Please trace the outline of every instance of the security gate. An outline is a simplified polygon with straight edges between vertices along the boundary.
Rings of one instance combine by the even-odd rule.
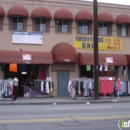
[[[68,96],[68,87],[69,75],[69,71],[58,71],[57,74],[57,81],[58,79],[57,83],[58,87],[57,85],[58,88],[58,91],[57,92],[58,96]]]

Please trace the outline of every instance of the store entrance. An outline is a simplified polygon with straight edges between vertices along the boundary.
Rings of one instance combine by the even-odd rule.
[[[10,79],[8,78],[13,79],[16,73],[17,75],[19,80],[19,84],[18,95],[20,97],[24,97],[25,86],[32,87],[33,87],[34,79],[46,79],[46,76],[47,66],[42,64],[42,65],[40,64],[36,65],[32,64],[34,65],[30,64],[18,64],[17,67],[17,72],[10,72],[10,69],[7,69],[5,72],[5,79]],[[8,64],[8,68],[10,67]]]

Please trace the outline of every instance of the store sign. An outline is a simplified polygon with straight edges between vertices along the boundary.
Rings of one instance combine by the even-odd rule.
[[[23,54],[22,57],[23,55],[23,60],[31,60],[31,54]]]
[[[117,50],[122,50],[122,38],[116,37],[98,37],[98,49],[101,50],[115,50],[119,51]],[[74,47],[77,49],[81,49],[92,50],[94,48],[94,44],[93,37],[91,36],[87,36],[75,35],[74,38]]]
[[[43,33],[33,32],[12,32],[12,43],[16,43],[20,44],[18,43],[25,44],[42,44],[43,42]]]
[[[64,62],[70,62],[70,59],[64,59]]]
[[[113,63],[113,57],[106,57],[106,63]]]

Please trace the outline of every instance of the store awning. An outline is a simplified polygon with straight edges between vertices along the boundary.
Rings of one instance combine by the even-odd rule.
[[[26,51],[11,51],[5,50],[3,51],[4,50],[0,51],[0,63],[10,63],[25,64],[52,64],[53,62],[52,53],[50,52],[42,52]]]
[[[3,7],[0,6],[0,16],[5,16],[5,12],[3,8]]]
[[[114,19],[112,15],[110,13],[106,12],[101,12],[103,13],[98,14],[98,22],[105,22],[114,23]]]
[[[35,8],[32,13],[31,16],[33,18],[35,18],[42,17],[51,19],[52,18],[51,14],[49,10],[43,7],[37,7],[39,8]]]
[[[67,43],[60,43],[56,45],[52,48],[52,53],[54,61],[57,62],[66,62],[75,63],[76,61],[76,52],[73,46]]]
[[[119,66],[127,66],[127,59],[125,55],[121,54],[99,54],[99,65],[105,65],[107,62],[108,65]],[[93,65],[94,64],[94,60],[93,53],[78,53],[78,64],[81,65]]]
[[[88,20],[92,21],[93,20],[93,16],[92,13],[87,10],[84,10],[80,11],[76,14],[75,19],[76,21],[83,20]]]
[[[16,5],[12,7],[9,9],[7,16],[8,15],[9,16],[13,16],[17,15],[27,17],[29,17],[29,14],[26,8],[20,5]]]
[[[126,14],[122,14],[118,15],[115,22],[117,23],[115,24],[130,24],[130,15]]]
[[[57,11],[56,12],[54,15],[54,19],[68,19],[73,20],[73,16],[71,12],[69,10],[65,9],[60,9]]]

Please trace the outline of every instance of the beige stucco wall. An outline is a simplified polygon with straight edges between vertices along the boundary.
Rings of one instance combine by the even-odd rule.
[[[93,3],[91,2],[83,2],[76,0],[71,1],[63,0],[32,0],[28,1],[24,0],[1,0],[0,6],[2,6],[6,12],[6,16],[4,18],[3,25],[3,31],[0,31],[0,49],[3,50],[19,50],[21,49],[27,51],[27,50],[34,51],[34,47],[36,52],[37,51],[51,51],[51,50],[57,43],[64,42],[71,44],[73,47],[74,41],[74,35],[77,35],[77,28],[76,23],[74,20],[72,23],[72,29],[70,34],[64,34],[56,33],[55,30],[55,21],[52,19],[50,22],[50,32],[48,33],[43,33],[43,44],[41,45],[20,44],[13,44],[11,40],[12,40],[12,33],[9,29],[9,20],[7,16],[7,13],[9,9],[13,6],[17,4],[21,4],[23,6],[28,10],[30,16],[33,10],[37,7],[38,7],[42,6],[46,8],[51,12],[53,18],[55,12],[59,9],[64,8],[65,8],[71,11],[74,17],[81,10],[86,9],[93,13]],[[102,4],[98,4],[98,13],[103,12],[108,12],[113,15],[114,19],[120,14],[124,13],[129,15],[130,11],[130,6],[107,4],[100,3]],[[107,53],[111,53],[130,54],[130,44],[129,46],[130,37],[122,37],[123,43],[123,49],[120,51],[100,51],[98,52]],[[57,95],[57,71],[52,71],[53,66],[49,66],[49,76],[51,76],[54,82],[55,87],[54,88],[52,95],[55,96]],[[78,66],[76,63],[75,70],[76,71],[70,71],[70,78],[74,78],[79,76],[79,73]],[[32,31],[32,19],[29,17],[27,21],[27,32]],[[117,28],[115,24],[113,24],[112,29],[112,36],[115,37],[117,36]],[[80,52],[92,52],[92,50],[84,50],[76,49],[77,53]],[[121,77],[121,79],[127,79],[129,75],[125,76],[122,76],[122,72],[120,69],[119,74]],[[1,79],[3,74],[0,70],[0,77]],[[56,68],[58,69],[58,65]],[[93,27],[92,30],[93,32]],[[68,67],[69,69],[69,64]]]
[[[30,16],[31,16],[31,12],[37,7],[38,7],[42,6],[46,8],[51,12],[53,18],[55,12],[59,9],[64,8],[66,8],[71,11],[74,17],[77,13],[77,12],[81,10],[86,9],[93,13],[93,6],[92,2],[83,2],[73,1],[69,2],[65,0],[55,0],[43,1],[43,2],[38,0],[36,1],[16,0],[1,0],[1,5],[4,9],[6,13],[6,17],[4,17],[4,24],[3,31],[0,31],[0,40],[1,38],[0,46],[1,50],[17,50],[21,49],[26,50],[34,50],[34,47],[36,51],[50,51],[54,45],[60,42],[66,42],[71,44],[72,46],[74,42],[73,39],[75,34],[76,35],[77,34],[76,23],[74,20],[72,23],[72,29],[71,34],[64,34],[56,33],[55,30],[55,21],[52,19],[50,22],[50,32],[48,33],[44,33],[43,36],[43,43],[42,45],[16,44],[12,44],[11,39],[12,41],[12,35],[10,30],[9,32],[9,20],[7,16],[7,13],[9,9],[13,6],[17,4],[20,4],[25,7],[28,11]],[[113,15],[114,19],[120,14],[124,13],[129,14],[129,6],[112,5],[106,4],[99,4],[98,11],[98,13],[106,11]],[[121,37],[123,38],[123,50],[121,51],[104,51],[102,52],[109,53],[124,53],[122,54],[128,53],[129,55],[129,48],[130,50],[129,42],[129,38],[125,37]],[[27,21],[27,31],[32,31],[32,19],[29,17]],[[117,36],[117,29],[115,23],[112,28],[112,36]],[[81,51],[83,50],[77,50],[77,52]],[[87,51],[86,49],[85,53]]]

